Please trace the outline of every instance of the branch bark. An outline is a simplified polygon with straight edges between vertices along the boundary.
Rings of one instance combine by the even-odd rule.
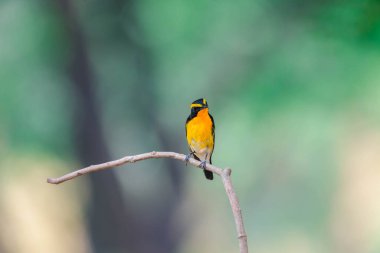
[[[186,161],[186,155],[173,152],[158,152],[154,151],[152,152],[130,156],[126,156],[120,159],[86,167],[67,174],[57,178],[48,178],[47,182],[51,184],[58,184],[89,173],[108,169],[126,164],[154,158],[169,158],[182,161]],[[231,207],[235,222],[237,235],[239,242],[240,253],[248,253],[247,236],[245,230],[241,211],[237,196],[234,190],[231,179],[231,169],[227,168],[223,169],[210,164],[206,164],[206,169],[220,176],[222,180]],[[200,162],[190,157],[188,163],[199,168]]]

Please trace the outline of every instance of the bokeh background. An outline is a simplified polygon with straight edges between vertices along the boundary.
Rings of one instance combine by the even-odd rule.
[[[187,152],[184,134],[184,125],[191,101],[203,97],[207,99],[216,123],[216,145],[213,160],[216,166],[233,168],[233,181],[241,203],[251,251],[259,253],[380,253],[380,2],[375,0],[324,1],[320,0],[235,0],[204,1],[198,0],[164,1],[142,0],[57,0],[53,1],[1,0],[0,8],[0,252],[77,253],[149,253],[238,252],[238,245],[231,211],[222,185],[218,178],[211,182],[206,180],[200,171],[173,160],[150,160],[79,178],[57,186],[46,184],[46,178],[58,176],[81,167],[152,150]]]

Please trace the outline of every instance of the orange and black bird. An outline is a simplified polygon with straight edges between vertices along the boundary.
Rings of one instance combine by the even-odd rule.
[[[191,153],[186,157],[186,161],[193,155],[196,160],[201,161],[200,167],[204,168],[204,173],[207,179],[212,180],[213,178],[213,172],[205,170],[206,162],[212,164],[211,158],[213,153],[215,140],[215,126],[213,118],[209,113],[208,109],[208,105],[206,99],[200,98],[202,99],[195,100],[190,106],[191,111],[189,117],[187,118],[185,126],[186,130],[186,136],[189,149]]]

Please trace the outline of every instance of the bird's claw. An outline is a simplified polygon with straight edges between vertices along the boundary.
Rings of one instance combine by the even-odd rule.
[[[194,153],[194,152],[189,153],[191,154],[186,155],[185,159],[186,165],[186,167],[188,163],[189,161],[189,160]]]
[[[200,168],[205,169],[206,167],[206,160],[204,161],[202,161],[199,165]]]

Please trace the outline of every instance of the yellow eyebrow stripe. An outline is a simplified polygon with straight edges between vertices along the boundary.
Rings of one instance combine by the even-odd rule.
[[[204,105],[198,104],[192,104],[191,103],[190,108],[198,107],[202,107]]]

